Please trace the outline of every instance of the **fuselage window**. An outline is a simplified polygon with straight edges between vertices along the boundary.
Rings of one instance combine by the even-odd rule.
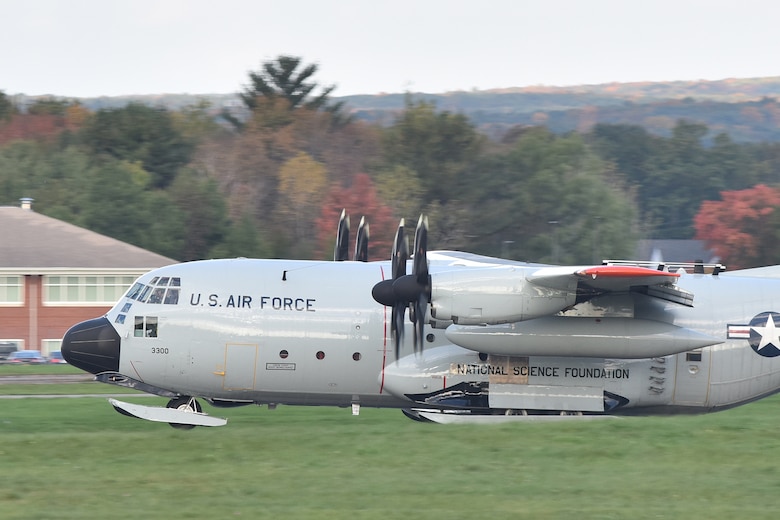
[[[180,278],[178,277],[172,277],[170,281],[170,286],[175,287],[180,287]]]
[[[167,286],[169,282],[169,278],[167,277],[162,277],[157,284],[159,286]]]

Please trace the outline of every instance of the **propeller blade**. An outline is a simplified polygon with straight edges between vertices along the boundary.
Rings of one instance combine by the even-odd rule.
[[[339,220],[336,241],[334,252],[334,261],[343,261],[348,260],[349,236],[349,229],[350,225],[348,216],[345,209],[343,209]]]
[[[401,219],[395,236],[391,260],[392,266],[392,278],[395,280],[406,274],[406,264],[408,257],[408,244],[404,232],[404,219]]]
[[[404,331],[404,319],[406,307],[402,304],[395,304],[392,311],[391,334],[394,344],[395,361],[396,360],[400,359],[400,348],[403,341]]]
[[[413,273],[416,277],[417,281],[420,285],[428,285],[428,279],[427,244],[427,238],[428,224],[427,217],[420,215],[415,233],[414,252]]]
[[[426,313],[426,308],[429,302],[428,298],[424,293],[420,293],[419,297],[415,303],[415,315],[414,340],[414,349],[415,355],[422,354],[424,346],[424,329]]]
[[[421,354],[424,346],[424,328],[427,311],[427,306],[430,301],[431,292],[427,256],[427,238],[428,224],[427,217],[420,215],[415,234],[413,265],[412,276],[406,277],[410,281],[401,285],[410,306],[410,316],[414,325],[414,349],[415,355]]]
[[[391,252],[391,278],[380,281],[372,288],[372,295],[375,300],[382,305],[395,307],[398,301],[393,285],[398,278],[406,275],[406,264],[408,256],[408,246],[404,234],[404,219],[401,220],[394,239],[393,248]]]
[[[361,217],[360,223],[358,228],[355,247],[354,259],[355,261],[366,262],[368,261],[368,254],[369,226],[364,217]]]

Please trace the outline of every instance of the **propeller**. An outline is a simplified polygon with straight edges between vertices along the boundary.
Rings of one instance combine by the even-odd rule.
[[[368,260],[368,256],[369,226],[364,217],[361,217],[360,223],[357,232],[354,257],[354,261],[367,262]]]
[[[393,246],[392,263],[393,276],[391,280],[384,280],[376,284],[372,291],[373,298],[381,304],[393,307],[392,330],[395,343],[396,360],[399,358],[400,346],[405,310],[408,305],[410,312],[410,319],[414,324],[414,350],[416,354],[422,353],[424,342],[423,332],[428,305],[431,295],[431,284],[427,259],[427,218],[421,215],[415,233],[413,265],[412,274],[406,275],[407,244],[404,235],[404,220],[400,223]]]
[[[406,275],[406,264],[408,257],[408,245],[404,232],[405,220],[401,219],[394,239],[391,260],[392,277],[377,283],[372,290],[372,296],[380,304],[392,307],[391,324],[391,335],[394,341],[395,357],[399,359],[400,349],[404,327],[404,318],[406,303],[396,297],[394,289],[394,282]]]
[[[431,285],[427,259],[427,233],[428,225],[427,218],[421,215],[418,222],[415,234],[412,275],[400,277],[394,284],[394,291],[399,299],[408,302],[410,313],[410,320],[415,324],[414,331],[414,354],[422,353],[424,342],[423,333],[427,308],[431,295]]]
[[[343,209],[340,216],[337,233],[336,243],[334,251],[334,261],[343,261],[348,260],[349,236],[349,228],[350,226],[349,217],[346,213],[346,209]]]

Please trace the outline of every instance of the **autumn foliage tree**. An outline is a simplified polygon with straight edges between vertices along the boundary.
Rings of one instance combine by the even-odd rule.
[[[696,239],[705,240],[710,248],[714,251],[732,268],[743,268],[763,265],[776,264],[780,258],[780,219],[780,189],[763,185],[758,185],[750,189],[721,192],[721,201],[704,201],[694,219],[694,224],[696,231]]]
[[[370,227],[369,260],[379,260],[389,258],[393,239],[397,225],[393,218],[391,209],[378,198],[376,187],[368,174],[356,174],[350,187],[333,186],[326,197],[316,224],[318,233],[318,258],[332,258],[339,218],[342,209],[346,209],[347,214],[351,216],[350,259],[354,250],[356,233],[361,216],[365,217]],[[411,226],[411,237],[415,232]]]

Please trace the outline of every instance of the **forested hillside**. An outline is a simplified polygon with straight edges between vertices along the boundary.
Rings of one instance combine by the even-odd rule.
[[[430,247],[460,249],[530,261],[582,263],[632,255],[637,238],[711,238],[725,261],[745,266],[777,262],[773,250],[757,248],[750,256],[739,256],[714,229],[724,191],[727,200],[745,200],[739,193],[767,193],[780,184],[780,142],[770,139],[743,143],[721,127],[672,113],[663,124],[620,119],[604,124],[595,117],[566,130],[555,114],[576,111],[605,114],[612,110],[647,107],[640,99],[597,109],[567,106],[564,98],[547,98],[548,113],[535,112],[528,121],[485,124],[476,112],[424,96],[402,95],[400,105],[389,105],[379,118],[368,119],[349,99],[332,97],[333,88],[316,84],[316,66],[306,66],[297,58],[283,56],[251,75],[249,85],[227,105],[203,99],[173,106],[135,102],[94,107],[80,101],[43,98],[24,103],[0,93],[0,204],[15,205],[20,197],[34,197],[36,210],[180,260],[227,256],[331,258],[339,211],[345,207],[355,222],[364,214],[371,224],[370,259],[388,258],[393,233],[401,216],[414,221],[420,212],[430,215]],[[775,217],[775,197],[746,197],[750,202],[731,210],[730,229],[750,234],[761,227],[762,241],[780,236],[780,216]],[[767,99],[744,103],[767,128],[776,130],[776,101]],[[708,101],[663,101],[669,106],[735,105],[712,91]],[[745,134],[758,135],[760,125],[742,125]],[[606,93],[595,89],[588,95],[608,98]]]
[[[516,125],[544,125],[554,132],[587,131],[599,123],[639,125],[658,135],[669,137],[678,119],[706,125],[711,131],[704,143],[710,145],[716,133],[725,132],[736,142],[780,141],[780,77],[712,81],[685,81],[658,83],[616,83],[567,87],[546,87],[542,86],[467,92],[460,91],[436,94],[428,93],[410,93],[333,97],[334,102],[344,103],[344,110],[354,118],[385,126],[390,125],[405,108],[407,97],[435,104],[438,109],[466,115],[479,131],[497,140]],[[225,109],[245,114],[239,95],[233,93],[200,95],[176,94],[79,99],[81,105],[93,111],[105,108],[118,108],[134,102],[176,111],[205,99],[210,103],[214,115]],[[22,104],[35,101],[22,97],[17,101]]]

